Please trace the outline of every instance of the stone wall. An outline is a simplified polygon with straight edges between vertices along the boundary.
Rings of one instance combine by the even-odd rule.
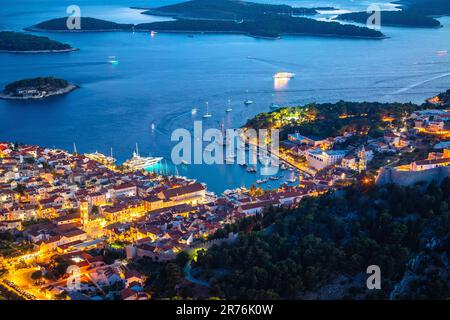
[[[383,185],[393,183],[404,186],[409,186],[419,182],[424,182],[428,184],[433,181],[440,182],[446,177],[450,176],[450,167],[439,167],[427,170],[419,171],[399,171],[394,168],[390,167],[385,167],[381,169],[379,174],[376,180],[377,185]]]

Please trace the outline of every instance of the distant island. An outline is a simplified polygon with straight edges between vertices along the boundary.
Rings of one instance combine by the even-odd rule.
[[[367,28],[350,25],[343,25],[336,22],[323,22],[308,18],[285,16],[269,15],[263,18],[255,20],[247,20],[239,22],[220,20],[200,20],[182,19],[173,21],[157,22],[137,25],[135,29],[141,31],[176,32],[193,33],[224,33],[245,34],[249,36],[276,39],[284,35],[298,35],[321,36],[355,38],[382,39],[386,37],[381,32]]]
[[[439,21],[431,17],[429,17],[415,11],[404,10],[406,11],[381,11],[381,24],[385,26],[407,27],[430,28],[437,28],[442,27]],[[351,21],[359,23],[366,23],[371,14],[366,12],[356,12],[352,13],[348,13],[339,15],[337,19],[345,21]]]
[[[52,77],[39,77],[37,78],[21,80],[8,84],[0,95],[0,99],[12,99],[16,100],[39,99],[66,94],[78,88],[77,86],[72,84],[65,80]]]
[[[255,15],[253,19],[234,21],[236,20],[196,19],[182,19],[171,21],[167,21],[148,23],[144,23],[135,25],[127,24],[119,24],[103,20],[87,17],[81,17],[81,30],[68,30],[66,24],[66,18],[61,18],[49,20],[25,29],[31,31],[76,32],[117,31],[131,31],[148,32],[152,31],[165,32],[196,33],[217,33],[244,34],[249,36],[276,39],[284,35],[297,35],[320,36],[355,38],[382,39],[386,37],[381,32],[364,27],[349,25],[345,25],[335,22],[325,22],[307,18],[280,14],[265,14],[263,15]],[[216,0],[219,2],[223,1],[230,2],[230,0]],[[210,1],[208,0],[193,0],[196,1]]]
[[[0,52],[19,53],[41,53],[64,52],[68,52],[73,51],[78,49],[73,48],[68,44],[63,43],[49,39],[48,37],[36,36],[28,34],[21,33],[9,31],[0,31]]]
[[[288,5],[276,5],[256,3],[232,0],[194,0],[186,2],[154,8],[147,8],[143,14],[162,16],[166,16],[179,19],[203,19],[226,20],[230,20],[234,21],[239,20],[257,19],[262,15],[314,15],[318,13],[317,10],[331,9],[335,8],[308,8],[292,7]]]
[[[79,32],[84,32],[119,31],[132,31],[135,26],[132,24],[121,24],[104,20],[88,17],[82,17],[80,23],[81,29],[67,29],[67,17],[63,17],[49,20],[24,29],[30,31],[38,31]]]
[[[441,16],[450,15],[450,1],[446,0],[400,0],[396,1],[409,11],[418,13],[422,15],[432,16],[437,17]]]

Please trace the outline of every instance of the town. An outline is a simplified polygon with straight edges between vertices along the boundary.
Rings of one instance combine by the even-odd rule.
[[[147,275],[135,268],[136,262],[145,259],[162,263],[174,260],[183,251],[194,259],[196,250],[207,250],[211,245],[233,241],[238,235],[222,233],[224,227],[251,216],[262,215],[270,207],[292,208],[299,205],[303,197],[313,197],[359,183],[363,185],[394,183],[409,185],[422,181],[440,180],[449,175],[450,153],[450,111],[444,109],[445,104],[435,100],[425,106],[409,106],[411,112],[404,111],[379,114],[371,126],[361,122],[369,113],[352,114],[339,112],[338,117],[346,122],[338,134],[320,138],[301,131],[302,125],[297,128],[291,126],[280,145],[280,152],[274,156],[280,157],[281,169],[290,171],[290,178],[275,189],[256,186],[225,191],[221,196],[208,192],[206,184],[176,175],[164,175],[112,164],[107,157],[80,154],[37,146],[0,142],[0,294],[26,299],[98,299],[148,300],[152,298],[152,292],[147,289]],[[302,124],[315,121],[321,123],[327,120],[319,114],[311,115],[311,109],[301,114],[284,116],[279,121],[298,121]],[[383,129],[376,135],[372,129],[375,125]],[[185,280],[198,283],[190,274]],[[286,125],[278,124],[279,129]]]

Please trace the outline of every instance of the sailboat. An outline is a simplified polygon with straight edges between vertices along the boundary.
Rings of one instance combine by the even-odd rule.
[[[226,110],[227,113],[232,111],[231,105],[231,101],[232,100],[228,99],[228,108]]]
[[[203,118],[211,118],[212,116],[212,115],[211,112],[210,114],[208,110],[209,104],[210,103],[206,102],[206,112],[203,116]]]

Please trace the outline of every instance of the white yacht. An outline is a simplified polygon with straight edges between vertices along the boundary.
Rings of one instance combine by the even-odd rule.
[[[285,72],[280,72],[276,73],[273,77],[273,79],[290,79],[295,77],[296,76],[295,73]]]
[[[130,170],[135,171],[145,170],[150,168],[155,165],[161,162],[164,159],[161,157],[141,157],[138,150],[138,146],[136,143],[136,149],[133,153],[133,157],[125,162],[123,164],[124,167]]]
[[[86,157],[90,159],[106,165],[113,165],[116,161],[116,159],[111,155],[112,156],[107,156],[97,151],[95,153],[85,154]]]

